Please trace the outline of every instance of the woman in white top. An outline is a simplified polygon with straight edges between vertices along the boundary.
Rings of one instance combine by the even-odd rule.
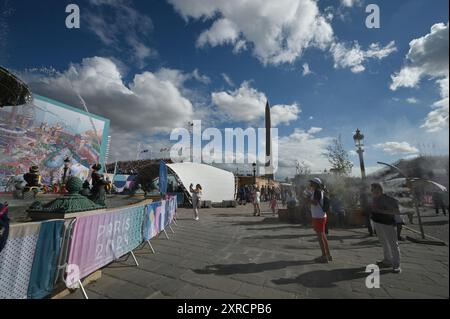
[[[261,193],[258,187],[255,187],[254,194],[254,216],[261,216],[260,202],[261,200]]]
[[[197,222],[199,219],[199,212],[198,210],[200,203],[202,192],[202,188],[200,184],[197,184],[195,189],[193,188],[193,184],[191,184],[190,187],[190,191],[192,194],[192,200],[193,208],[195,216],[194,218]]]

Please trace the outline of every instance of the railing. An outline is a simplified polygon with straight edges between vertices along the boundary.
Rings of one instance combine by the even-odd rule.
[[[82,279],[127,254],[131,254],[137,264],[133,251],[146,241],[154,252],[150,242],[162,232],[168,237],[165,229],[176,223],[177,203],[177,198],[173,196],[159,202],[153,203],[148,202],[116,209],[109,209],[77,214],[67,220],[51,220],[42,222],[11,225],[8,239],[4,248],[0,253],[0,299],[43,299],[52,293],[57,284],[64,282],[69,285],[68,278],[72,282],[80,284]]]

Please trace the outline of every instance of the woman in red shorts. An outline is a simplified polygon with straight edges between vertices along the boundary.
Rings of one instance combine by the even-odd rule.
[[[323,210],[324,202],[324,197],[323,186],[322,182],[319,178],[315,178],[312,180],[310,180],[309,191],[307,195],[307,199],[309,200],[311,207],[312,222],[315,233],[316,232],[322,252],[322,256],[318,258],[318,262],[327,263],[332,261],[332,257],[330,253],[327,239],[325,231],[326,226],[327,222],[327,213]]]

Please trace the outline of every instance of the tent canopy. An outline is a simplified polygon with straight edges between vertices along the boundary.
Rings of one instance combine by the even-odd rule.
[[[216,203],[221,203],[222,201],[235,200],[235,178],[233,173],[207,165],[194,163],[178,163],[176,164],[166,164],[178,177],[190,194],[189,187],[192,183],[194,185],[201,184],[203,191],[202,200],[209,201]]]

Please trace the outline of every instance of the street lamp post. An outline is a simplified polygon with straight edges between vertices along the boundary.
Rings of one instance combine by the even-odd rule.
[[[252,164],[253,170],[253,174],[254,184],[256,184],[256,172],[257,164],[255,163]]]
[[[363,146],[364,148],[363,140],[364,142],[364,136],[359,129],[357,129],[355,135],[353,136],[354,142],[355,140],[355,145],[357,149],[357,152],[359,156],[361,172],[362,179],[365,180],[366,178],[365,166],[363,156],[364,150]]]
[[[368,229],[368,231],[371,236],[373,235],[373,231],[370,219],[370,214],[368,211],[368,199],[367,192],[366,177],[365,166],[363,157],[364,151],[364,136],[358,128],[353,137],[358,155],[359,155],[361,173],[362,183],[361,191],[360,196],[361,206],[366,217],[366,221]]]

